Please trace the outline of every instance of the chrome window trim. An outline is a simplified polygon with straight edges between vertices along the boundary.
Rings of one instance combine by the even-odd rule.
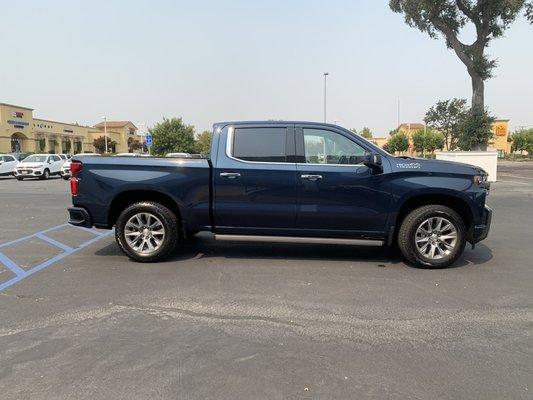
[[[235,129],[232,125],[227,128],[226,155],[229,159],[243,163],[252,164],[257,164],[270,165],[274,164],[279,165],[294,165],[317,166],[349,167],[351,168],[356,167],[364,167],[364,164],[325,164],[311,163],[289,162],[268,162],[254,161],[244,160],[237,158],[232,155],[233,148],[234,134]],[[354,143],[361,147],[366,151],[368,150],[354,141]],[[330,131],[338,134],[340,133],[332,131]]]

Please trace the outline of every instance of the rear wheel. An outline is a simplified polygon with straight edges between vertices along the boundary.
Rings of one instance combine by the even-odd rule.
[[[15,178],[19,181],[22,181],[24,178],[20,176],[18,176]]]
[[[418,208],[410,212],[402,222],[398,235],[398,245],[404,257],[412,264],[423,267],[441,268],[449,266],[455,262],[463,252],[466,242],[466,228],[463,220],[453,209],[440,205],[426,205]]]
[[[63,176],[62,178],[65,180],[69,180],[70,177],[68,176]]]
[[[131,205],[124,210],[119,216],[116,223],[115,234],[116,240],[123,252],[135,261],[144,262],[154,262],[159,261],[167,257],[175,248],[178,242],[179,236],[179,224],[177,216],[170,210],[166,207],[158,203],[152,202],[139,202]]]

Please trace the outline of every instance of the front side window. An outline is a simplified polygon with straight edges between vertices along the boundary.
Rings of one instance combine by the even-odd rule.
[[[365,149],[353,141],[342,135],[332,131],[317,129],[311,129],[303,128],[305,158],[305,162],[311,164],[336,164],[355,165],[363,163],[366,153]]]
[[[235,129],[233,137],[233,147],[232,156],[241,160],[260,162],[286,162],[287,158],[286,154],[287,130],[283,128],[239,128]]]

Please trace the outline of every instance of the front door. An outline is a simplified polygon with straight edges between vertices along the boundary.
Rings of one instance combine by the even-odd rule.
[[[315,127],[311,126],[296,127],[297,167],[298,188],[297,193],[297,228],[310,235],[316,234],[332,236],[352,237],[381,235],[385,227],[390,199],[389,195],[383,188],[384,174],[373,175],[368,167],[363,164],[365,154],[369,151],[364,147],[364,142],[360,141],[352,134],[332,128]]]
[[[218,234],[226,231],[253,234],[276,234],[294,228],[296,216],[296,164],[290,160],[294,153],[294,130],[292,125],[282,124],[262,125],[237,125],[225,128],[219,138],[220,142],[214,172],[214,220]]]

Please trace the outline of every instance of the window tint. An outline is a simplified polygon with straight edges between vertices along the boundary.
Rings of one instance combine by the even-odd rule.
[[[237,128],[234,133],[233,146],[233,157],[243,160],[249,161],[272,162],[286,162],[286,143],[287,139],[286,128]]]
[[[16,161],[16,159],[14,157],[10,156],[4,156],[4,161],[9,162]]]
[[[62,159],[58,156],[52,156],[52,161],[55,162],[59,161]]]
[[[313,164],[339,164],[354,165],[361,164],[364,160],[365,150],[353,141],[342,135],[328,130],[312,129],[303,128],[303,132],[304,140],[305,162]]]

